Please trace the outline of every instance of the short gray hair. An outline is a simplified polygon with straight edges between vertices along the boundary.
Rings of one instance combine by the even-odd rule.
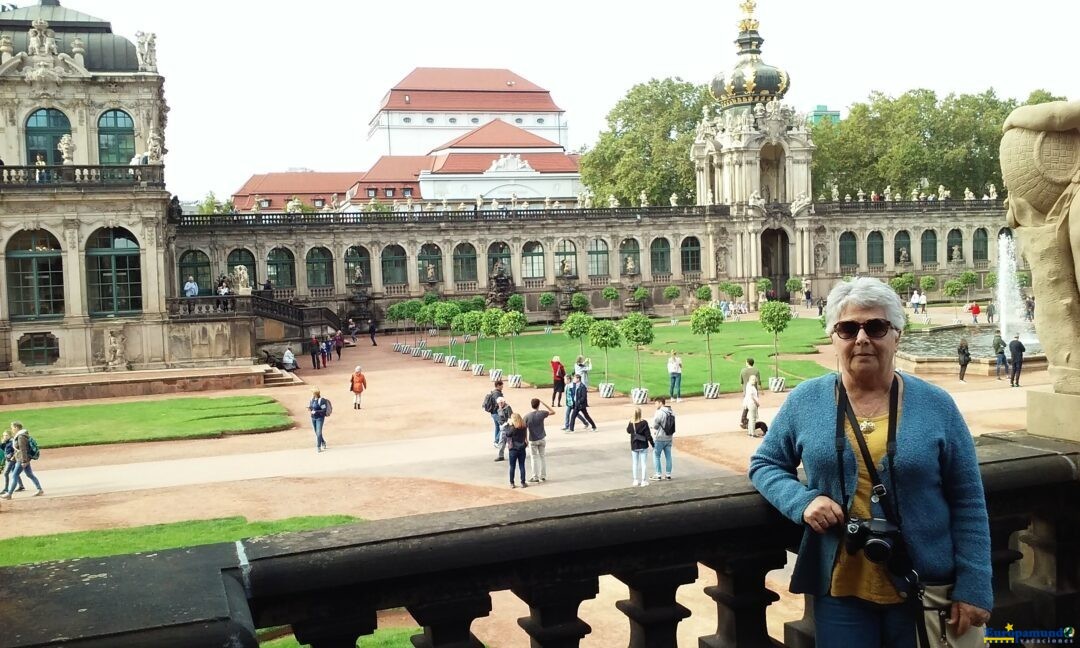
[[[896,329],[902,332],[906,323],[906,318],[901,300],[897,293],[889,286],[877,279],[868,277],[860,277],[848,282],[842,282],[835,286],[829,294],[825,311],[827,332],[831,333],[842,312],[849,306],[884,309],[886,317]]]

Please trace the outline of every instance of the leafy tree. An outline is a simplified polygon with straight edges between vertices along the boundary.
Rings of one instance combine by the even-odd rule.
[[[620,297],[618,289],[613,286],[607,286],[602,290],[601,295],[609,304],[609,310],[612,315],[614,314],[614,304]]]
[[[739,284],[735,283],[727,283],[724,292],[729,296],[732,301],[736,301],[742,297],[744,293],[742,288]]]
[[[760,308],[759,319],[763,328],[774,336],[774,377],[779,377],[779,334],[786,329],[791,319],[791,310],[788,304],[776,301],[768,301]]]
[[[618,324],[619,330],[627,341],[635,347],[636,363],[636,373],[635,377],[637,387],[641,388],[641,377],[640,348],[645,345],[650,344],[654,339],[653,323],[646,316],[640,313],[631,313]]]
[[[927,293],[936,289],[937,285],[937,279],[932,276],[925,276],[920,279],[919,285],[925,295]]]
[[[465,323],[465,313],[459,313],[453,317],[449,325],[450,335],[448,355],[453,355],[453,341],[456,334],[465,332],[466,328]]]
[[[769,291],[773,288],[772,280],[768,278],[761,278],[756,283],[756,287],[759,295],[766,295],[767,297]]]
[[[484,296],[477,295],[470,299],[471,305],[472,310],[481,311],[485,310],[487,306],[486,300]]]
[[[954,308],[954,317],[958,318],[957,305],[957,298],[964,293],[965,289],[964,283],[959,279],[946,280],[942,287],[944,294],[950,298],[953,302]]]
[[[525,302],[523,296],[519,294],[513,294],[508,297],[506,306],[507,310],[516,311],[520,313],[524,313],[525,307]]]
[[[706,341],[709,370],[709,382],[714,383],[713,363],[711,351],[711,335],[719,333],[724,320],[722,311],[715,307],[706,305],[698,308],[692,313],[690,324],[691,332],[698,335],[705,335]]]
[[[414,336],[414,345],[416,341],[416,329],[417,319],[420,310],[424,305],[422,301],[413,299],[415,300],[409,300],[403,303],[402,310],[403,319],[410,321]]]
[[[1030,287],[1031,283],[1031,278],[1029,273],[1020,271],[1016,273],[1017,285],[1020,287]]]
[[[603,350],[604,354],[604,383],[609,382],[608,365],[608,349],[621,346],[621,336],[618,328],[615,323],[609,320],[602,321],[595,321],[590,328],[588,334],[590,344],[595,347]]]
[[[584,312],[588,309],[589,303],[587,296],[579,292],[572,295],[570,304],[571,310],[578,312]]]
[[[213,191],[209,191],[201,202],[197,205],[197,214],[230,214],[236,212],[232,200],[219,201]]]
[[[633,300],[639,305],[643,313],[645,309],[645,303],[649,296],[649,291],[643,287],[639,287],[633,292],[632,296]]]
[[[481,311],[474,310],[463,314],[463,330],[466,334],[474,336],[474,354],[473,363],[478,362],[478,349],[479,335],[482,329],[483,315]]]
[[[984,279],[984,287],[993,291],[996,287],[997,281],[997,274],[994,270],[987,273]]]
[[[496,368],[497,341],[500,334],[500,323],[504,311],[498,308],[490,308],[482,312],[481,319],[481,331],[484,336],[492,339],[493,346],[492,351],[492,368]]]
[[[712,289],[706,285],[702,285],[696,289],[695,294],[696,299],[700,302],[708,302],[712,300]]]
[[[913,273],[903,273],[905,274],[898,275],[889,280],[889,284],[900,296],[904,297],[909,294],[915,283],[915,278]]]
[[[562,328],[566,335],[572,339],[577,340],[579,344],[579,355],[584,355],[583,348],[583,340],[588,333],[594,321],[592,317],[584,313],[576,312],[569,315],[563,323]]]
[[[612,194],[624,205],[637,204],[640,192],[645,190],[651,205],[666,204],[672,192],[689,200],[696,190],[694,170],[688,155],[704,107],[714,103],[706,86],[685,82],[678,78],[668,78],[635,85],[607,115],[607,127],[593,148],[585,152],[581,159],[582,182],[603,202]]]
[[[395,343],[400,341],[400,326],[396,326],[405,318],[403,312],[403,302],[396,302],[388,307],[385,312],[385,319],[395,323]]]
[[[664,298],[672,302],[678,299],[681,295],[681,289],[677,286],[673,285],[669,285],[664,289],[663,294]]]
[[[1025,103],[1031,105],[1046,103],[1056,101],[1064,101],[1068,98],[1064,96],[1056,96],[1044,89],[1036,89],[1030,93],[1028,98]]]
[[[968,270],[963,272],[959,275],[958,279],[966,290],[969,301],[971,297],[971,289],[978,283],[978,275],[973,271]]]
[[[554,294],[550,292],[544,292],[539,296],[538,301],[539,306],[546,310],[551,311],[556,302],[556,298]]]
[[[423,328],[434,324],[436,312],[435,311],[437,305],[433,303],[423,305],[417,310],[416,321],[419,328]]]
[[[802,280],[796,277],[790,277],[785,283],[785,288],[789,294],[789,300],[798,301],[799,295],[802,290]]]
[[[499,333],[509,337],[511,348],[512,359],[511,372],[517,375],[516,352],[514,342],[515,337],[525,330],[527,323],[527,318],[522,312],[515,310],[511,310],[502,314],[499,324]]]
[[[452,321],[462,313],[460,304],[456,302],[451,301],[447,302],[441,302],[436,305],[434,316],[434,323],[437,328],[441,329],[450,327]]]

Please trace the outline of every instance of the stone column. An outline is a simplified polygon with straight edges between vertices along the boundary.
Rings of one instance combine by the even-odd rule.
[[[672,281],[682,281],[683,277],[681,253],[681,245],[682,235],[673,235],[671,238],[672,242],[671,257],[671,267]]]
[[[918,237],[912,236],[909,254],[914,271],[918,272],[922,272],[922,256],[921,233]]]
[[[745,276],[744,261],[745,232],[736,232],[736,243],[735,266],[734,278],[741,278]]]
[[[641,274],[641,281],[644,283],[654,281],[652,273],[651,258],[651,241],[648,241],[648,236],[645,236],[645,240],[648,244],[641,252],[640,261],[641,266],[640,270]]]
[[[488,254],[488,246],[486,242],[473,244],[477,251],[477,276],[478,288],[482,294],[486,294],[488,284],[489,280],[488,275],[491,264]]]
[[[552,287],[555,283],[556,263],[554,255],[556,239],[546,239],[542,241],[544,248],[544,272],[545,284]]]
[[[308,285],[306,256],[306,252],[301,244],[294,247],[301,252],[294,256],[296,283],[295,291],[297,296],[308,296],[310,293]]]
[[[406,606],[409,612],[417,622],[423,626],[423,634],[410,637],[415,648],[482,648],[483,644],[470,632],[472,620],[490,614],[491,608],[490,594],[464,592],[449,600],[427,602]]]
[[[865,272],[868,270],[867,247],[866,232],[859,231],[856,235],[857,255],[857,264],[858,272]]]
[[[617,239],[613,239],[608,243],[609,247],[608,262],[608,268],[609,282],[616,282],[621,280],[621,266],[620,262],[621,256],[617,245],[613,244]]]
[[[522,583],[511,588],[514,594],[527,603],[530,609],[530,616],[519,618],[518,623],[530,637],[533,648],[577,648],[581,639],[591,631],[591,627],[578,617],[578,609],[582,601],[595,598],[598,592],[598,579],[593,577],[576,580],[561,579],[542,583]]]
[[[85,292],[86,280],[85,256],[80,254],[79,245],[78,226],[67,227],[64,236],[64,254],[63,258],[65,311],[67,317],[86,317],[88,312],[87,296]],[[1,282],[0,290],[5,310],[8,303],[7,282]]]
[[[703,258],[703,263],[707,265],[704,269],[704,276],[708,282],[715,282],[716,278],[716,265],[715,261],[716,247],[714,227],[710,223],[707,227],[707,258]]]
[[[345,295],[347,292],[346,282],[348,281],[344,258],[344,253],[348,246],[347,244],[339,244],[333,251],[334,255],[333,272],[333,282],[335,295]]]
[[[443,288],[444,294],[448,294],[456,292],[456,279],[454,271],[453,256],[453,241],[443,241],[441,245],[442,252],[441,255],[441,264],[443,276]]]
[[[939,269],[946,270],[948,266],[948,261],[949,257],[948,252],[947,235],[948,231],[947,229],[944,235],[938,237],[937,242],[938,259]]]
[[[404,246],[406,253],[406,263],[407,273],[408,293],[411,295],[422,295],[424,291],[420,283],[417,256],[415,251],[417,247],[414,241]]]
[[[372,242],[368,249],[370,256],[371,291],[376,294],[381,294],[385,292],[382,269],[382,245],[377,242]]]
[[[510,268],[512,291],[518,286],[518,281],[523,281],[522,268],[522,258],[523,244],[518,240],[508,241],[510,247],[511,253],[510,264]]]
[[[962,249],[964,256],[964,268],[974,268],[974,246],[973,244],[974,230],[967,227],[967,231],[963,231]]]
[[[690,615],[690,610],[675,601],[675,594],[679,586],[696,581],[698,568],[696,563],[662,565],[661,566],[614,574],[620,580],[629,586],[630,599],[616,601],[616,607],[630,619],[630,648],[650,648],[654,646],[676,646],[676,630],[679,622]]]
[[[341,612],[315,622],[293,625],[295,638],[304,645],[310,645],[314,648],[345,646],[355,646],[360,637],[374,633],[378,625],[376,612],[372,607],[358,610],[353,609]]]
[[[884,259],[886,272],[891,274],[895,268],[895,230],[889,230],[889,237],[884,237],[884,233],[883,231],[884,247]]]
[[[767,606],[780,599],[778,595],[765,587],[765,577],[769,571],[785,567],[787,555],[783,549],[707,559],[701,562],[715,570],[717,575],[717,585],[704,588],[706,592],[717,604],[717,631],[712,635],[699,637],[698,648],[720,648],[728,646],[755,648],[770,648],[775,645],[769,636],[766,621]]]

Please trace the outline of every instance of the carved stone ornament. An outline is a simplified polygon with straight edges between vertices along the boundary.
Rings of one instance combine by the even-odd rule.
[[[527,160],[523,160],[519,154],[506,154],[493,161],[485,173],[508,172],[523,172],[536,173]]]
[[[156,34],[136,31],[137,45],[136,51],[138,60],[139,70],[149,72],[157,72],[156,55]]]
[[[10,53],[12,46],[10,38],[0,41],[0,77],[7,76],[21,77],[33,85],[32,95],[37,97],[50,96],[65,77],[87,78],[90,74],[77,58],[58,51],[54,31],[48,27],[48,22],[39,18],[33,21],[32,26],[27,33],[27,51],[14,54]]]

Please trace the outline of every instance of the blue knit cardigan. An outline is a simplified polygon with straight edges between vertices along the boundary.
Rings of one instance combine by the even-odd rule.
[[[889,492],[899,494],[902,530],[916,569],[925,583],[955,582],[952,598],[990,611],[993,605],[989,529],[983,489],[972,437],[953,400],[944,390],[905,373],[900,377],[904,385],[894,462],[898,476],[896,490],[885,457],[877,468]],[[804,509],[820,494],[841,502],[835,439],[836,422],[835,373],[801,383],[789,395],[750,463],[749,477],[762,495],[786,517],[801,525]],[[791,583],[791,592],[825,596],[829,592],[837,551],[841,550],[842,524],[821,535],[805,527]],[[848,442],[844,458],[848,499],[842,506],[849,512],[857,477],[856,452]],[[804,467],[808,484],[801,483],[796,472],[800,462]],[[875,517],[884,517],[878,504],[872,507]]]

